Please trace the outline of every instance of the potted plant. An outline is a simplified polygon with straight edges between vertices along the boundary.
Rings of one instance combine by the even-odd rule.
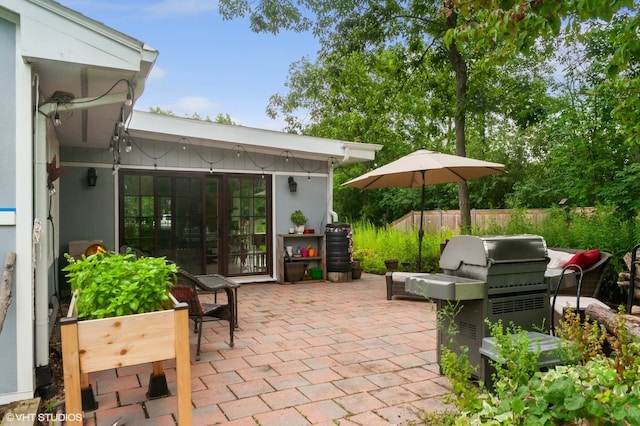
[[[308,219],[307,218],[301,210],[295,210],[291,215],[291,221],[296,225],[295,230],[296,234],[301,234],[304,232],[305,224],[306,224]]]
[[[73,293],[67,317],[60,319],[67,413],[79,413],[97,408],[97,404],[85,401],[94,397],[88,382],[88,373],[150,362],[154,364],[148,396],[161,396],[152,391],[152,384],[160,378],[166,382],[162,368],[162,360],[175,358],[176,364],[179,424],[191,424],[188,306],[177,302],[169,292],[176,279],[177,265],[167,262],[165,258],[143,257],[136,258],[134,253],[114,254],[106,252],[75,259],[66,254],[69,264],[65,268]],[[66,424],[82,424],[81,418],[78,423],[71,421]]]

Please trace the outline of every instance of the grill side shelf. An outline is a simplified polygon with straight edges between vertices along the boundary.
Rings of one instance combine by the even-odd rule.
[[[415,277],[408,277],[405,282],[405,291],[431,299],[450,300],[471,300],[482,299],[486,297],[486,282],[448,275],[438,274],[427,274]]]

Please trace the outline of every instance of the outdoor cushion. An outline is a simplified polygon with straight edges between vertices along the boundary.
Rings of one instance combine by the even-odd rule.
[[[171,292],[176,299],[181,302],[186,302],[195,310],[199,310],[200,313],[204,313],[204,309],[203,305],[200,301],[194,289],[190,287],[178,285],[174,285],[171,290]]]
[[[556,250],[548,249],[547,254],[550,260],[546,268],[557,269],[562,269],[573,256],[574,254]]]
[[[600,249],[593,249],[585,251],[576,253],[565,265],[566,266],[575,264],[581,267],[583,271],[587,269],[591,266],[595,264],[600,258]]]

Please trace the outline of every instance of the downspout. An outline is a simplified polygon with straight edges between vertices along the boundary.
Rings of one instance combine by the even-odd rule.
[[[49,301],[48,274],[49,264],[48,260],[49,234],[46,229],[47,225],[47,207],[48,193],[46,164],[47,166],[46,121],[49,116],[41,114],[40,109],[35,109],[33,154],[34,158],[34,179],[33,183],[34,203],[34,219],[32,233],[33,262],[34,268],[35,349],[36,381],[36,390],[43,398],[56,391],[51,379],[52,375],[49,363]]]
[[[47,203],[48,199],[47,176],[47,148],[46,125],[50,115],[57,111],[84,109],[96,106],[125,102],[127,93],[118,93],[104,96],[97,100],[93,98],[81,99],[76,99],[77,106],[72,103],[66,104],[46,103],[36,109],[35,116],[33,151],[34,163],[34,219],[32,236],[34,273],[35,345],[36,387],[44,399],[47,392],[55,391],[55,385],[51,385],[51,371],[49,364],[49,266],[47,249],[50,245],[50,237],[47,226],[48,216]],[[134,87],[144,87],[143,82],[135,81]]]
[[[343,163],[347,162],[350,158],[350,148],[347,146],[345,146],[344,143],[342,147],[344,151],[342,162]]]
[[[333,167],[333,162],[330,167],[329,176],[329,180],[331,187],[329,205],[329,214],[331,218],[331,223],[338,223],[338,214],[333,209]],[[342,147],[344,151],[343,157],[341,162],[343,163],[347,162],[350,158],[350,148],[343,144]]]
[[[337,213],[333,209],[333,190],[334,168],[333,160],[331,160],[328,169],[328,183],[327,181],[328,188],[328,192],[329,196],[327,202],[328,202],[328,206],[327,210],[329,214],[330,218],[327,218],[328,222],[326,223],[336,223],[338,217]]]

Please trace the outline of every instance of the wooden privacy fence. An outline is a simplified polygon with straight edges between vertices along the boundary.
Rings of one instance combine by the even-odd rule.
[[[436,233],[443,229],[457,230],[460,229],[460,210],[433,210],[424,212],[424,218],[423,227],[426,233]],[[482,229],[490,225],[506,226],[512,215],[517,210],[509,209],[471,209],[471,222],[473,227]],[[398,230],[409,230],[413,228],[419,228],[420,220],[420,211],[412,211],[391,224]],[[532,223],[540,223],[549,213],[549,209],[527,209],[524,213],[526,219]],[[585,208],[581,209],[572,209],[572,212],[588,212],[593,211],[593,208]]]

